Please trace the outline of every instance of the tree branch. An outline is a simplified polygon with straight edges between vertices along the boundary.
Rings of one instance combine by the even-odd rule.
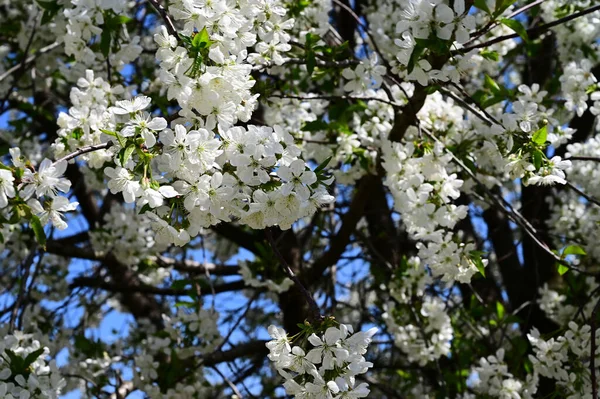
[[[559,19],[555,21],[542,25],[525,30],[529,36],[539,35],[541,33],[554,27],[591,13],[600,10],[600,5],[596,5],[581,11]],[[463,48],[452,52],[453,54],[460,53],[466,53],[474,49],[483,48],[506,40],[518,38],[520,34],[514,33],[515,34],[504,35],[485,42]]]
[[[179,41],[180,39],[176,29],[173,22],[167,12],[165,8],[160,4],[158,0],[148,0],[156,10],[159,14],[165,23],[167,28],[168,32],[172,35]]]

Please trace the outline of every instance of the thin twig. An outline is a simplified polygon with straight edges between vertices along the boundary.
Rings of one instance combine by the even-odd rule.
[[[591,332],[590,365],[591,378],[592,392],[592,399],[598,399],[598,392],[597,383],[595,362],[596,354],[596,327],[597,313],[600,308],[600,298],[596,304],[592,312],[590,326],[591,324]]]
[[[280,262],[283,269],[286,274],[297,286],[305,298],[310,310],[309,317],[309,321],[314,322],[320,321],[322,317],[318,306],[311,294],[303,285],[290,267],[285,259],[278,249],[274,239],[270,228],[265,229],[265,234],[275,254]]]
[[[571,183],[570,182],[566,182],[566,186],[580,195],[590,202],[595,204],[596,205],[600,206],[600,201],[590,196],[581,190]]]
[[[172,21],[165,8],[156,0],[148,0],[160,15],[166,24],[167,29],[170,34],[174,36],[179,42],[179,36]]]
[[[600,10],[600,5],[596,5],[581,11],[559,19],[555,21],[542,25],[525,30],[529,36],[543,32],[557,26],[593,12]],[[504,35],[485,42],[466,47],[459,50],[453,51],[453,53],[465,53],[471,50],[485,47],[507,40],[519,37],[519,34],[515,33],[514,34]]]
[[[23,62],[16,65],[6,71],[0,75],[0,82],[1,82],[21,68],[23,64],[27,65],[33,62],[38,57],[58,47],[61,43],[56,42],[49,45],[39,50],[33,55],[29,57]]]
[[[290,95],[284,95],[272,94],[268,97],[281,98],[296,99],[305,101],[310,100],[340,100],[338,99],[347,100],[352,100],[356,101],[360,100],[365,101],[378,101],[390,105],[394,107],[401,107],[402,105],[381,98],[373,97],[359,97],[343,95],[319,95],[307,97],[302,96]]]
[[[244,397],[241,393],[233,383],[215,366],[211,366],[219,375],[230,388],[231,388],[235,395],[241,399]]]
[[[241,322],[247,315],[250,310],[253,303],[260,295],[260,291],[257,291],[249,300],[243,312],[236,321],[231,328],[229,332],[222,342],[217,348],[215,352],[221,351],[224,346],[228,343],[230,338]]]
[[[333,68],[345,68],[351,66],[356,66],[360,64],[360,62],[355,60],[350,60],[336,61],[334,62],[317,59],[315,62],[316,66],[322,67]],[[280,66],[289,65],[306,65],[306,59],[298,58],[290,58],[284,60],[282,64],[280,65],[270,62],[261,65],[257,65],[252,68],[253,71],[262,71],[263,69]]]
[[[20,278],[20,282],[19,289],[15,303],[11,313],[9,324],[9,332],[13,333],[17,319],[18,312],[24,299],[26,283],[28,279],[30,271],[31,266],[34,260],[37,253],[37,247],[35,247],[30,250],[30,252],[28,256],[23,263],[20,269],[22,269],[22,275]]]
[[[474,41],[486,33],[487,33],[500,24],[497,20],[490,20],[487,25],[478,31],[474,33],[471,37],[465,44],[466,45]],[[542,3],[547,0],[537,0],[532,3],[526,5],[518,9],[505,18],[511,19],[520,14]]]
[[[23,58],[18,65],[17,71],[17,75],[13,81],[11,86],[6,93],[4,97],[0,102],[0,104],[4,104],[9,98],[14,88],[16,88],[19,80],[24,75],[27,58],[27,54],[29,53],[34,38],[36,33],[37,22],[40,10],[38,10],[35,15],[31,32],[27,43],[25,48],[23,52]]]
[[[434,135],[423,127],[424,134],[436,142],[443,145],[446,152],[452,157],[453,161],[461,167],[484,191],[497,207],[524,230],[537,245],[549,255],[558,263],[563,265],[580,273],[588,275],[589,273],[579,270],[555,253],[544,243],[538,238],[536,229],[515,209],[504,199],[497,196],[489,190],[462,161],[453,153]]]
[[[378,45],[368,26],[365,25],[360,18],[353,9],[339,0],[333,0],[333,2],[345,10],[354,18],[358,25],[363,29],[365,33],[368,37],[371,43],[376,54],[378,54],[381,61],[384,65],[389,73],[391,73],[391,66],[380,50]]]
[[[108,142],[96,145],[89,146],[83,147],[76,151],[54,162],[54,164],[64,161],[68,161],[77,157],[81,155],[99,150],[106,149],[110,148],[113,144],[112,141],[108,141]]]
[[[576,161],[587,161],[600,162],[600,157],[584,156],[573,156],[565,158],[565,160]]]

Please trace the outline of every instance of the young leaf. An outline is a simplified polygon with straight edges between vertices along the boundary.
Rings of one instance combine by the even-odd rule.
[[[195,35],[192,41],[192,45],[195,49],[199,50],[204,48],[208,48],[210,46],[211,42],[211,41],[207,30],[205,26],[202,30]]]
[[[134,144],[130,144],[128,147],[120,151],[119,156],[120,156],[121,166],[123,166],[124,167],[131,155],[135,150],[135,148],[136,148]]]
[[[565,274],[569,269],[568,267],[560,263],[558,263],[558,268],[557,266],[558,272],[561,276]]]
[[[578,245],[568,245],[564,250],[562,254],[563,256],[570,255],[585,255],[587,254],[585,250],[581,247]]]
[[[492,92],[494,94],[500,94],[502,90],[500,87],[489,75],[485,74],[485,87],[489,88]]]
[[[534,151],[532,155],[533,165],[535,166],[536,170],[536,171],[540,169],[542,165],[543,161],[544,155],[541,151],[537,150],[535,151]]]
[[[470,258],[476,267],[483,277],[487,277],[485,275],[485,267],[481,258],[481,253],[477,251],[471,251],[470,254]]]
[[[33,230],[36,240],[40,246],[42,246],[45,250],[46,240],[46,236],[42,225],[40,220],[37,216],[33,215],[32,214],[30,221],[31,226]]]
[[[331,160],[332,158],[332,156],[330,156],[319,165],[314,171],[315,174],[318,174],[325,169]]]
[[[480,54],[482,57],[487,59],[491,61],[498,62],[500,58],[498,52],[494,51],[485,50],[480,53]]]
[[[113,137],[117,137],[117,133],[109,130],[104,129],[100,129],[101,132],[105,134]]]
[[[545,125],[534,133],[532,137],[532,141],[536,143],[536,144],[543,145],[546,143],[547,139],[547,134],[548,132],[547,125]]]
[[[313,75],[312,74],[316,65],[316,60],[314,51],[308,51],[306,57],[306,65],[309,75]]]
[[[529,38],[526,30],[520,22],[516,20],[512,19],[502,18],[500,21],[502,24],[508,27],[517,33],[525,42],[529,42]]]
[[[499,320],[503,319],[505,314],[505,309],[502,303],[498,301],[496,303],[496,307],[497,315]]]
[[[518,0],[496,0],[495,4],[494,17],[494,18],[499,16],[500,15],[508,8]]]
[[[479,9],[485,12],[490,15],[492,14],[486,2],[486,0],[475,0],[474,2],[474,6]]]
[[[24,360],[24,367],[26,368],[30,366],[33,363],[44,353],[45,349],[46,348],[40,348],[28,354]]]
[[[105,26],[101,34],[100,49],[101,53],[105,56],[103,57],[108,57],[110,52],[111,44],[111,32],[109,28]]]

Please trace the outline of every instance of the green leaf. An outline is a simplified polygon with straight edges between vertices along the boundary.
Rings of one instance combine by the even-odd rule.
[[[113,137],[117,137],[117,133],[109,130],[104,129],[100,129],[101,132],[105,134]]]
[[[133,19],[133,18],[126,16],[122,15],[118,15],[114,17],[107,20],[107,24],[111,27],[117,28],[121,25],[126,24],[134,20]]]
[[[138,213],[139,215],[143,214],[148,211],[152,209],[149,204],[145,204],[140,210]]]
[[[318,174],[325,169],[331,160],[333,156],[330,156],[319,165],[314,171],[315,174]]]
[[[321,120],[316,120],[314,121],[308,122],[303,125],[301,129],[301,130],[305,131],[314,132],[318,131],[327,130],[329,125],[325,122]]]
[[[313,74],[316,63],[315,53],[312,51],[308,51],[306,57],[306,65],[309,75]]]
[[[482,57],[487,59],[491,61],[498,62],[500,58],[498,52],[494,51],[485,50],[481,52],[480,53],[480,54]]]
[[[58,13],[63,6],[59,5],[57,0],[49,1],[36,0],[37,4],[44,10],[41,21],[41,24],[44,25],[50,22]]]
[[[8,356],[10,360],[10,367],[12,374],[20,374],[24,373],[26,368],[24,366],[23,368],[24,359],[16,354],[14,351],[7,349],[6,348],[5,352]]]
[[[571,255],[584,255],[588,254],[586,252],[581,246],[577,245],[570,245],[566,247],[562,253],[562,256]]]
[[[558,263],[558,268],[557,266],[558,272],[561,276],[565,274],[569,269],[568,267],[560,263]]]
[[[58,0],[50,1],[36,0],[36,3],[45,11],[53,11],[58,8],[60,8],[58,5]]]
[[[518,0],[496,0],[495,5],[494,14],[494,18],[498,17],[500,15],[508,8]]]
[[[24,367],[26,368],[30,366],[32,364],[43,354],[45,349],[41,348],[37,350],[28,354],[24,360]]]
[[[33,215],[31,215],[30,222],[32,228],[37,242],[45,249],[46,241],[46,235],[40,220],[37,216]]]
[[[541,151],[537,150],[535,150],[532,154],[532,160],[534,165],[536,169],[536,171],[540,169],[542,165],[544,157],[544,155]]]
[[[491,16],[492,15],[491,11],[488,6],[486,2],[486,0],[475,0],[474,2],[474,6],[479,9],[485,12]]]
[[[485,74],[485,87],[489,88],[492,92],[494,94],[499,94],[503,91],[500,87],[489,75]]]
[[[130,144],[127,148],[121,150],[119,154],[119,158],[121,162],[121,166],[123,166],[124,167],[127,162],[132,154],[135,150],[135,148],[136,148],[134,144]]]
[[[200,32],[196,33],[192,40],[192,45],[195,49],[199,50],[204,48],[208,48],[212,42],[211,41],[207,30],[205,26]]]
[[[102,54],[103,54],[105,58],[109,56],[111,45],[111,31],[106,27],[104,27],[102,33],[101,32],[100,50]]]
[[[481,100],[480,104],[484,109],[496,104],[500,103],[506,99],[506,97],[502,95],[492,95],[494,96],[487,97]]]
[[[529,38],[526,30],[520,22],[516,20],[512,19],[503,18],[499,20],[502,24],[508,27],[517,33],[525,42],[529,42]]]
[[[476,267],[483,277],[487,277],[485,275],[485,266],[483,263],[481,256],[481,252],[477,251],[471,251],[470,254],[470,258],[473,262]]]
[[[499,320],[503,319],[505,314],[505,309],[502,303],[498,301],[496,303],[496,309],[497,315]]]
[[[547,136],[548,132],[547,125],[545,125],[534,133],[532,137],[532,141],[537,144],[541,145],[545,144],[547,140]]]
[[[183,290],[187,288],[187,286],[191,285],[192,284],[192,280],[188,279],[181,279],[177,280],[174,280],[171,285],[171,288],[174,290]]]

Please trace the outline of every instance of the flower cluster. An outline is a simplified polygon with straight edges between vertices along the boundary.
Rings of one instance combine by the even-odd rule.
[[[151,219],[144,214],[140,215],[134,208],[124,206],[119,204],[116,204],[111,207],[110,212],[104,215],[102,226],[89,232],[92,246],[96,252],[111,252],[123,265],[136,265],[141,261],[156,253],[164,251],[167,247],[156,244],[151,227]]]
[[[97,155],[90,155],[90,165],[103,168],[108,180],[108,187],[113,194],[122,193],[126,203],[137,202],[138,207],[155,209],[157,213],[147,213],[157,234],[156,242],[185,244],[203,228],[234,218],[254,228],[276,225],[287,228],[299,218],[312,215],[321,205],[334,201],[323,185],[329,182],[308,169],[290,135],[278,126],[274,128],[253,126],[223,128],[219,124],[218,135],[205,128],[189,130],[179,123],[169,130],[163,118],[153,117],[144,111],[150,104],[150,97],[139,96],[131,100],[117,101],[110,107],[113,89],[89,73],[87,79],[78,83],[84,90],[75,89],[72,96],[77,107],[62,115],[63,127],[54,150],[63,151],[82,141],[90,145],[113,140],[114,146]]]
[[[368,59],[358,65],[355,69],[347,68],[342,71],[342,76],[349,81],[344,86],[344,90],[350,92],[355,95],[363,94],[368,89],[378,89],[381,85],[386,71],[384,66],[377,64],[378,60],[375,54]]]
[[[52,145],[52,149],[55,157],[60,158],[80,148],[106,143],[110,137],[102,134],[102,130],[114,130],[116,126],[115,115],[110,109],[125,92],[124,88],[120,85],[112,86],[102,78],[97,76],[93,70],[85,70],[85,76],[77,79],[77,85],[70,90],[70,98],[72,105],[67,112],[60,112],[57,123],[60,128],[57,133],[58,137]],[[80,159],[84,160],[89,167],[95,169],[100,168],[112,157],[112,152],[102,149],[91,152],[82,155]]]
[[[600,197],[600,184],[598,180],[600,177],[600,172],[593,161],[573,161],[567,171],[571,182],[581,187],[587,193],[593,197]],[[600,135],[596,135],[581,143],[575,143],[567,145],[568,156],[573,157],[588,157],[592,160],[600,154]]]
[[[401,214],[408,233],[415,239],[422,241],[418,244],[419,256],[424,264],[431,269],[433,276],[441,276],[443,281],[452,281],[469,282],[471,278],[478,270],[471,253],[475,248],[474,244],[457,242],[457,236],[451,232],[457,222],[467,216],[467,207],[451,203],[461,195],[459,189],[463,183],[455,174],[448,174],[447,167],[451,160],[451,155],[444,152],[444,147],[436,143],[430,148],[418,148],[412,143],[405,144],[393,143],[388,146],[383,145],[383,166],[387,173],[385,183],[394,197],[394,207]]]
[[[298,398],[313,399],[326,398],[331,399],[354,398],[363,398],[369,394],[368,383],[356,384],[356,376],[367,372],[373,365],[365,360],[364,355],[373,336],[377,331],[376,327],[364,332],[353,333],[352,326],[342,324],[338,327],[328,327],[324,333],[319,335],[312,333],[308,338],[308,342],[313,347],[309,350],[297,345],[292,346],[293,338],[288,337],[285,331],[281,328],[271,325],[268,330],[272,340],[266,344],[270,352],[268,356],[279,372],[286,380],[284,386],[288,394]]]
[[[120,66],[130,63],[139,57],[143,49],[139,44],[140,36],[130,37],[124,25],[130,18],[125,15],[129,8],[127,2],[98,0],[94,1],[86,1],[70,0],[72,8],[65,8],[63,13],[67,23],[62,32],[57,32],[57,36],[64,40],[66,54],[74,57],[76,61],[90,67],[101,65],[106,55],[114,47],[117,51],[111,52],[109,60],[111,65]],[[96,53],[92,48],[92,44],[101,41],[102,53]]]
[[[564,73],[560,78],[561,88],[566,100],[565,106],[568,110],[576,112],[579,117],[587,110],[588,106],[587,102],[589,97],[588,92],[591,88],[592,92],[596,88],[597,80],[591,70],[594,65],[589,59],[583,59],[578,63],[573,61],[566,65]]]
[[[391,300],[386,303],[386,311],[383,316],[396,346],[406,353],[408,361],[423,365],[449,354],[454,333],[450,318],[446,310],[446,306],[443,301],[426,293],[426,289],[433,281],[426,271],[418,257],[413,257],[402,263],[402,272],[398,273],[390,286],[390,292]],[[417,305],[415,298],[423,298]],[[414,309],[414,313],[410,309]]]
[[[508,367],[504,361],[505,349],[499,349],[495,355],[491,355],[486,358],[481,358],[478,366],[472,369],[476,376],[476,379],[473,385],[476,392],[487,395],[492,398],[511,399],[531,399],[537,390],[537,377],[530,378],[525,382],[521,381],[516,378],[508,371]]]
[[[592,354],[591,347],[591,334],[595,333],[597,343],[600,338],[600,330],[593,332],[588,324],[580,325],[575,322],[570,321],[566,333],[555,338],[545,339],[541,337],[539,332],[534,328],[528,336],[529,341],[533,347],[534,354],[529,356],[534,368],[535,374],[554,380],[560,388],[564,397],[573,398],[590,396],[592,391],[592,385],[589,370],[590,357],[595,356],[597,363],[600,359],[600,352],[596,346],[596,352]]]
[[[69,201],[67,197],[61,196],[58,192],[67,193],[71,186],[71,182],[63,176],[67,167],[67,161],[53,162],[46,158],[38,165],[37,170],[30,161],[21,156],[20,148],[11,148],[10,153],[13,163],[12,168],[1,164],[0,175],[0,211],[4,212],[3,223],[17,223],[23,218],[28,220],[33,225],[39,225],[40,228],[49,223],[61,231],[67,228],[63,213],[76,209],[78,203]]]
[[[284,60],[281,54],[289,50],[290,35],[285,32],[293,26],[293,19],[285,19],[286,11],[279,1],[268,1],[246,2],[234,5],[219,1],[202,6],[184,1],[176,1],[170,5],[169,9],[175,19],[185,23],[180,35],[181,43],[164,28],[154,36],[159,48],[157,55],[161,67],[160,78],[169,99],[176,99],[181,108],[180,115],[186,120],[211,131],[218,125],[222,129],[228,128],[237,121],[248,121],[257,104],[257,96],[249,92],[255,82],[250,76],[253,64],[282,64]],[[257,52],[247,53],[252,48]]]
[[[450,318],[445,310],[446,306],[441,299],[429,296],[426,296],[422,304],[419,318],[422,325],[414,324],[398,325],[393,318],[388,318],[388,325],[393,335],[396,346],[402,350],[407,356],[409,361],[423,366],[429,362],[434,361],[442,356],[448,356],[450,352],[451,341],[453,337],[453,330]],[[394,307],[390,306],[388,310],[388,314],[394,314]]]
[[[160,372],[157,357],[167,354],[172,357],[176,357],[180,362],[185,362],[202,353],[209,353],[221,344],[223,339],[217,329],[218,312],[201,308],[196,310],[178,308],[177,313],[171,316],[163,315],[164,328],[160,331],[154,331],[154,326],[148,325],[147,331],[152,333],[142,340],[142,349],[134,358],[134,382],[136,387],[142,390],[151,398],[176,398],[193,399],[198,395],[213,396],[209,385],[205,383],[202,368],[198,367],[194,377],[195,381],[191,383],[178,382],[165,393],[155,384]]]
[[[539,289],[539,297],[537,302],[548,318],[552,319],[561,326],[566,326],[573,319],[573,315],[578,313],[578,307],[571,304],[567,303],[567,297],[556,290],[549,288],[547,284]],[[584,290],[584,294],[591,297],[599,286],[591,275],[585,278]],[[582,314],[587,317],[591,315],[595,304],[593,301],[589,301],[581,307]]]
[[[277,293],[282,293],[288,291],[291,286],[293,285],[293,281],[287,277],[284,277],[279,283],[269,278],[258,279],[256,275],[253,274],[252,266],[253,266],[250,262],[244,261],[239,262],[240,269],[240,273],[245,284],[252,287],[266,287],[270,291]]]
[[[49,354],[48,348],[42,347],[39,341],[32,339],[33,336],[19,332],[4,336],[0,343],[0,397],[7,399],[35,398],[46,399],[57,399],[66,384],[59,372],[54,360],[48,362],[46,358]]]
[[[473,16],[467,14],[464,0],[455,1],[452,8],[448,5],[440,1],[421,0],[408,2],[395,12],[396,20],[395,32],[396,36],[394,43],[398,47],[396,58],[407,79],[418,81],[421,86],[427,85],[429,78],[434,74],[443,80],[448,80],[448,75],[442,71],[434,71],[431,64],[424,58],[414,60],[413,51],[423,51],[423,48],[416,50],[417,46],[424,46],[419,44],[419,40],[425,41],[433,37],[450,42],[455,41],[459,44],[469,41],[469,31],[475,28],[475,21]]]
[[[557,43],[558,57],[562,64],[575,60],[579,60],[587,57],[590,51],[598,50],[597,38],[600,31],[598,25],[599,11],[587,14],[563,24],[558,25],[553,31]],[[541,17],[546,21],[551,21],[565,16],[565,11],[575,12],[586,9],[590,4],[588,0],[548,0],[540,4],[541,11]]]

